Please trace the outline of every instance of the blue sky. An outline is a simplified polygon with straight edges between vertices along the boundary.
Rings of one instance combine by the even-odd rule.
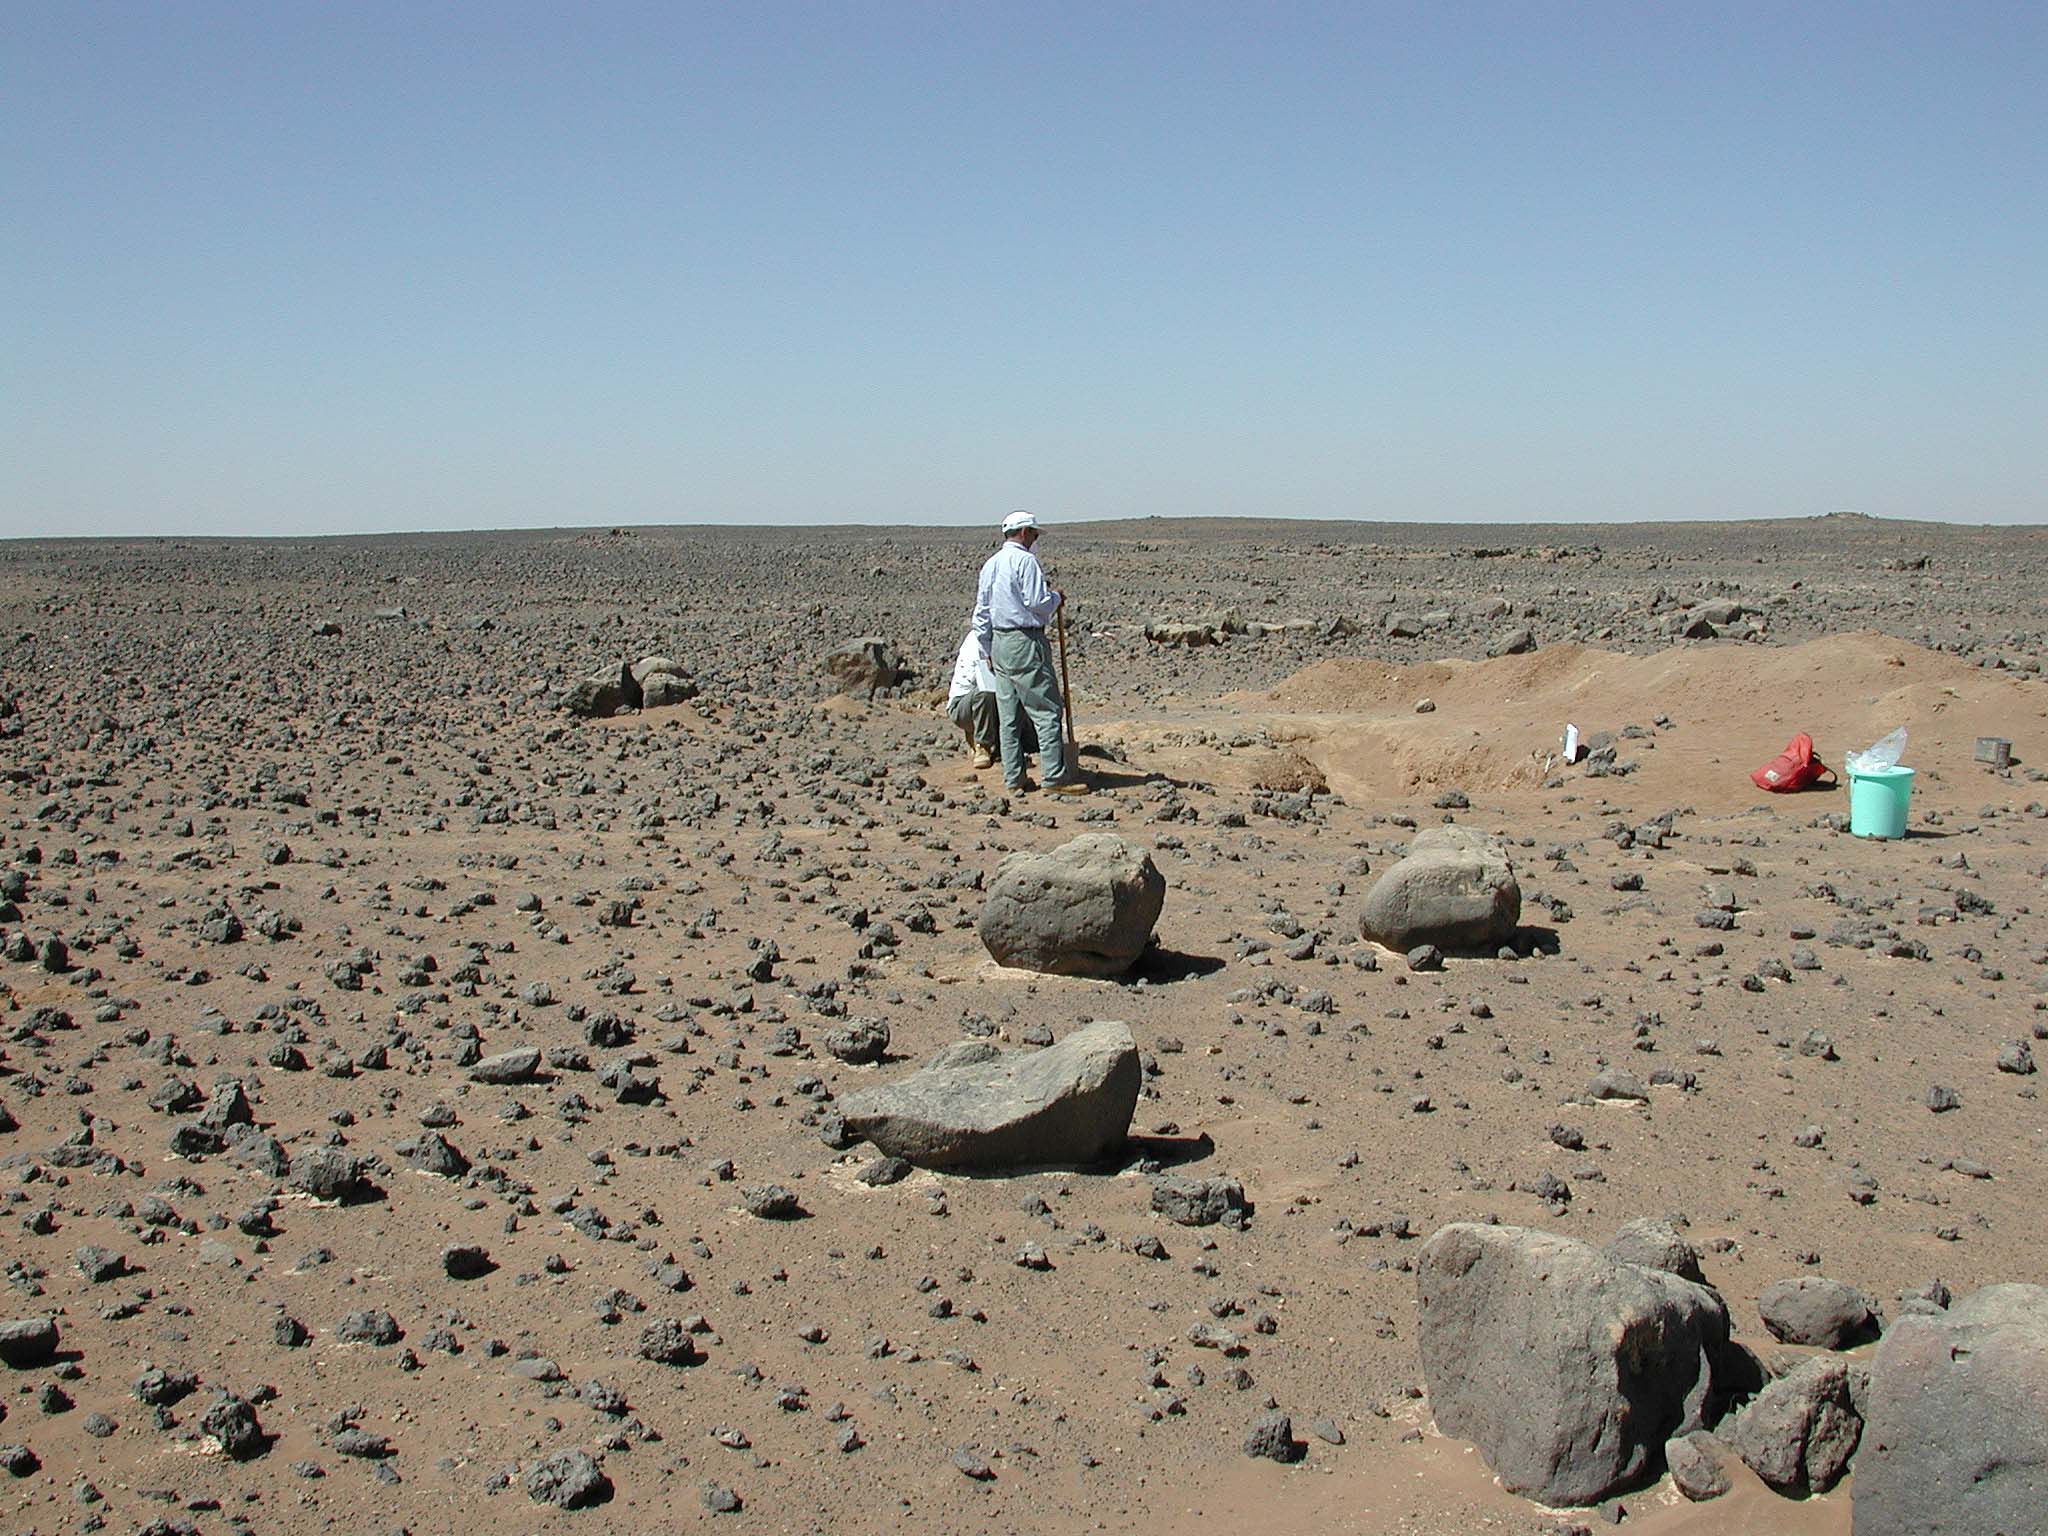
[[[577,4],[7,3],[0,20],[0,534],[282,533],[669,522],[982,522],[1024,505],[1053,520],[1161,514],[1505,521],[1808,515],[1836,510],[1978,522],[2048,522],[2048,10],[2037,4]]]

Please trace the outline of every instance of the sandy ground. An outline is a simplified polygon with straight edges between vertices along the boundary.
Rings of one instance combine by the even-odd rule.
[[[1904,1289],[2048,1278],[2040,1079],[1997,1071],[1998,1048],[2047,1024],[2041,653],[2041,538],[1850,524],[1650,533],[1102,527],[1056,551],[1076,596],[1076,695],[1098,793],[1082,804],[1004,801],[995,773],[972,774],[923,684],[945,678],[979,539],[581,533],[329,544],[17,545],[0,552],[8,653],[0,864],[18,873],[0,1057],[8,1316],[58,1318],[58,1364],[1,1374],[0,1438],[31,1455],[0,1487],[10,1530],[456,1530],[724,1526],[777,1532],[1115,1530],[1179,1519],[1336,1531],[1550,1530],[1600,1514],[1544,1511],[1499,1489],[1472,1448],[1435,1434],[1416,1357],[1413,1252],[1444,1221],[1497,1218],[1601,1241],[1635,1215],[1680,1219],[1747,1343],[1776,1358],[1755,1299],[1772,1280],[1817,1272],[1861,1286],[1889,1316]],[[866,1187],[816,1128],[831,1101],[970,1033],[1012,1043],[1096,1017],[1129,1021],[1149,1070],[1126,1165]],[[979,883],[1009,849],[1051,847],[1086,829],[1146,845],[1170,883],[1156,951],[1124,985],[1030,976],[993,966],[975,936]],[[1356,941],[1357,900],[1418,827],[1449,818],[1505,837],[1547,952],[1420,974]],[[1846,794],[1760,795],[1746,773],[1806,729],[1829,761],[1904,722],[1916,771],[1910,837],[1885,844],[1845,834]],[[238,1079],[285,1159],[329,1144],[367,1159],[368,1199],[316,1201],[247,1149],[172,1149],[221,1078]],[[1746,1477],[1730,1499],[1695,1508],[1662,1483],[1623,1498],[1629,1528],[1846,1532],[1852,1490],[1791,1504]],[[692,704],[604,721],[566,720],[547,692],[598,662],[657,651],[682,657],[704,688]],[[1291,633],[1172,653],[1142,639],[1145,621],[1213,606],[1362,624],[1330,641]],[[1247,1230],[1175,1228],[1149,1212],[1146,1168],[1235,1174],[1256,1206]],[[893,636],[926,676],[874,700],[823,696],[817,658],[860,631]],[[1750,640],[1670,641],[1650,586],[1670,605],[1744,595],[1772,616]],[[591,1452],[610,1486],[600,1508],[564,1512],[527,1496],[526,1472],[564,1449]],[[1574,1102],[1602,1062],[1694,1074],[1632,1109]],[[200,1427],[216,1387],[253,1400],[269,1443],[238,1462]],[[1243,1432],[1269,1403],[1289,1412],[1309,1452],[1291,1469],[1242,1455]],[[819,1043],[850,1014],[889,1022],[892,1060],[849,1068]],[[1613,738],[1623,773],[1597,777],[1553,759],[1564,721]],[[535,1081],[474,1084],[462,1061],[531,1043],[549,1053]],[[696,1364],[642,1359],[642,1330],[666,1318],[695,1331]],[[469,1165],[454,1178],[417,1169],[400,1149],[434,1128]],[[1457,616],[1421,637],[1386,637],[1382,612],[1441,604]],[[748,1216],[743,1191],[775,1181],[798,1194],[800,1219]],[[149,1367],[197,1378],[189,1396],[152,1406],[133,1390]],[[1797,620],[1740,581],[1767,542],[1771,591],[1803,593]],[[622,1103],[602,1069],[626,1055],[661,1096]],[[1220,1319],[1244,1336],[1239,1359],[1191,1345],[1191,1326]],[[489,1251],[482,1278],[450,1279],[440,1256],[454,1242]],[[345,1342],[343,1322],[386,1311],[395,1341]],[[1496,632],[1519,620],[1541,648],[1487,659]],[[1978,735],[2014,741],[2006,773],[1972,761]],[[1615,839],[1671,812],[1664,847]],[[1570,1186],[1555,1206],[1529,1189],[1546,1172]]]

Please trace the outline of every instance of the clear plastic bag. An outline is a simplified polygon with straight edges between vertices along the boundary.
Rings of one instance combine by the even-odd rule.
[[[1871,774],[1882,773],[1896,767],[1903,755],[1907,739],[1907,730],[1903,726],[1894,730],[1864,751],[1851,753],[1846,757],[1845,766],[1850,773]]]

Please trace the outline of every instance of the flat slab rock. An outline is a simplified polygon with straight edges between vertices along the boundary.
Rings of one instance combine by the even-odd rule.
[[[1136,1044],[1126,1023],[1103,1021],[1080,1028],[1047,1049],[1001,1052],[971,1042],[968,1049],[950,1048],[911,1076],[850,1095],[841,1105],[847,1132],[872,1143],[881,1152],[919,1166],[989,1171],[1098,1162],[1119,1149],[1126,1138],[1142,1082]]]

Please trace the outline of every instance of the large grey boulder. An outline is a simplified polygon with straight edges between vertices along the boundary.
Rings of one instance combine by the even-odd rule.
[[[1802,1276],[1782,1280],[1765,1287],[1759,1297],[1759,1314],[1770,1334],[1780,1342],[1831,1349],[1849,1348],[1876,1336],[1880,1328],[1870,1299],[1853,1286],[1821,1276]]]
[[[1636,1218],[1624,1224],[1602,1251],[1615,1261],[1668,1271],[1694,1283],[1706,1284],[1697,1251],[1670,1222],[1658,1218]]]
[[[1443,951],[1491,954],[1514,936],[1521,912],[1521,889],[1499,842],[1459,826],[1424,829],[1413,839],[1406,854],[1380,877],[1366,898],[1359,918],[1362,936],[1401,953],[1431,943]]]
[[[672,658],[658,654],[645,656],[627,665],[627,670],[634,684],[644,690],[649,677],[660,673],[683,674],[685,669]]]
[[[647,709],[666,707],[685,702],[698,696],[699,689],[694,680],[685,674],[663,672],[650,674],[643,688],[642,707]]]
[[[1043,1050],[1000,1052],[959,1064],[944,1056],[906,1078],[849,1095],[840,1106],[848,1133],[871,1142],[880,1151],[920,1166],[995,1171],[1050,1165],[1081,1165],[1097,1162],[1123,1146],[1142,1082],[1138,1051],[1127,1024],[1106,1021],[1080,1028]]]
[[[2004,1284],[1979,1289],[1941,1315],[1902,1317],[1895,1321],[1873,1354],[1863,1442],[1855,1466],[1853,1529],[1855,1536],[1982,1536],[2040,1530],[2048,1503],[2048,1286]]]
[[[1796,1496],[1827,1491],[1847,1469],[1864,1427],[1854,1401],[1861,1383],[1852,1379],[1866,1367],[1823,1356],[1807,1359],[1786,1375],[1770,1382],[1758,1395],[1719,1427],[1719,1435],[1765,1483],[1781,1493]]]
[[[654,655],[641,658],[629,667],[629,674],[640,695],[638,702],[642,708],[658,708],[685,702],[697,696],[699,689],[691,675],[676,661],[666,656]]]
[[[999,864],[987,892],[979,924],[980,937],[991,956],[1002,964],[1058,975],[1113,977],[1126,973],[1142,952],[1164,905],[1165,881],[1147,852],[1114,835],[1092,834],[1079,837],[1047,853],[1012,853]]]
[[[641,697],[639,686],[627,665],[622,662],[616,666],[603,669],[572,684],[564,697],[564,708],[569,714],[586,718],[602,718],[612,716],[629,707],[637,707]]]
[[[524,1081],[532,1077],[539,1067],[541,1054],[537,1047],[519,1047],[484,1058],[470,1066],[470,1076],[474,1082],[490,1084],[506,1084]]]
[[[673,659],[660,655],[652,655],[604,668],[570,685],[562,702],[567,713],[586,718],[604,718],[632,709],[660,707],[686,701],[699,693],[694,679]]]
[[[1715,1292],[1662,1270],[1617,1262],[1583,1242],[1529,1229],[1458,1222],[1440,1229],[1424,1246],[1418,1263],[1419,1347],[1434,1420],[1445,1434],[1474,1442],[1507,1489],[1556,1505],[1588,1505],[1658,1475],[1665,1441],[1703,1427],[1715,1390],[1714,1367],[1729,1345],[1727,1312]]]
[[[15,1369],[32,1369],[45,1365],[54,1359],[60,1336],[56,1321],[48,1316],[0,1322],[0,1361]]]
[[[866,636],[847,640],[828,654],[821,665],[825,673],[842,692],[864,692],[870,697],[880,689],[895,686],[909,675],[901,653],[884,637]]]

